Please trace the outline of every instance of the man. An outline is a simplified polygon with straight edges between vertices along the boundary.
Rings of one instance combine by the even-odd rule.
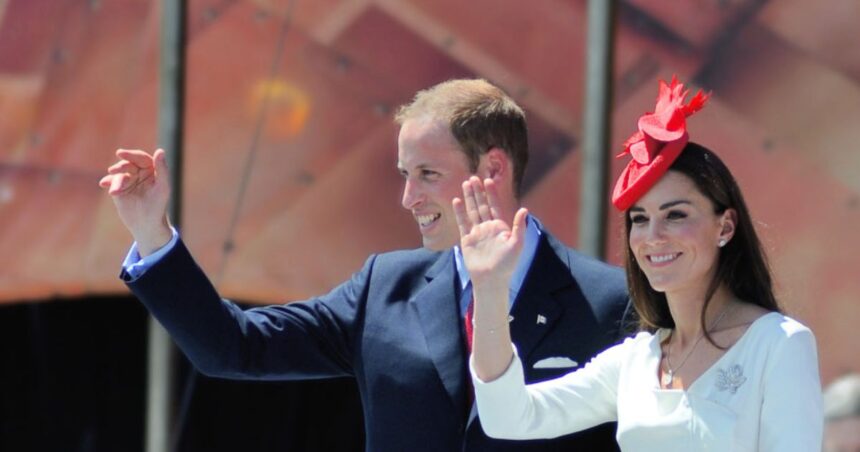
[[[518,196],[528,154],[524,112],[502,91],[483,80],[453,80],[421,92],[399,111],[398,168],[405,180],[402,205],[415,216],[425,247],[370,256],[363,268],[329,294],[300,302],[243,311],[219,296],[170,227],[165,213],[169,194],[163,152],[117,151],[120,160],[99,183],[110,192],[120,215],[136,240],[121,276],[203,374],[246,379],[292,379],[351,376],[357,379],[365,417],[367,449],[371,451],[586,450],[616,450],[612,425],[554,440],[517,443],[486,438],[478,422],[468,381],[466,341],[463,318],[471,299],[471,288],[457,246],[459,237],[451,200],[460,193],[461,183],[473,175],[493,180],[500,194],[499,217],[511,220],[519,205]],[[623,276],[620,270],[582,256],[558,243],[534,218],[529,218],[523,251],[511,285],[511,330],[530,382],[554,377],[573,370],[618,340],[628,303]]]

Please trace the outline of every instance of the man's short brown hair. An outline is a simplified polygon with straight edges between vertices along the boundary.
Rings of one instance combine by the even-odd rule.
[[[477,172],[480,157],[494,147],[501,149],[508,155],[513,164],[513,184],[515,195],[519,197],[524,172],[528,159],[528,142],[525,115],[523,111],[504,91],[482,79],[458,79],[444,82],[418,92],[411,102],[400,107],[394,119],[400,125],[411,119],[426,117],[447,122],[453,135],[466,156],[471,173]]]

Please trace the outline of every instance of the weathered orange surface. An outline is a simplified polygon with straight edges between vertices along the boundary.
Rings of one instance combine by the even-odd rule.
[[[359,267],[369,253],[421,245],[411,217],[399,207],[401,180],[395,168],[397,130],[391,119],[392,111],[422,88],[451,77],[482,76],[503,85],[529,112],[533,156],[524,203],[567,243],[576,244],[584,78],[586,13],[584,0],[471,0],[296,0],[288,12],[288,2],[271,0],[192,0],[189,9],[189,24],[183,237],[224,296],[263,303],[300,299],[329,289]],[[722,155],[741,182],[770,254],[781,298],[791,314],[813,327],[818,338],[824,381],[850,369],[860,372],[855,329],[860,320],[860,151],[860,61],[854,25],[860,17],[855,0],[834,0],[824,9],[799,0],[696,2],[626,1],[617,19],[612,156],[632,130],[636,117],[653,105],[657,77],[669,78],[673,73],[713,91],[712,104],[690,123],[693,137]],[[116,276],[130,239],[97,183],[117,147],[152,149],[156,143],[157,71],[159,12],[156,2],[146,1],[0,0],[0,257],[0,302],[36,301],[50,297],[125,292]],[[609,260],[617,262],[620,245],[617,214],[611,212]],[[276,56],[278,37],[286,25],[284,52]],[[255,148],[253,138],[259,123],[263,130]],[[622,162],[613,161],[613,178]]]

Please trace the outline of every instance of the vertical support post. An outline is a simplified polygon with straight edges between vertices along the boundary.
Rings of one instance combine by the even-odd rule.
[[[179,230],[182,225],[181,208],[182,192],[182,138],[183,127],[185,63],[185,28],[186,0],[163,0],[161,6],[160,62],[159,70],[158,146],[166,150],[172,196],[168,213],[173,225]],[[149,317],[148,370],[146,403],[145,452],[169,452],[173,411],[173,384],[175,372],[175,351],[169,336],[153,317]]]
[[[584,253],[604,260],[606,251],[606,222],[608,199],[608,149],[611,126],[613,33],[613,19],[616,0],[589,0],[587,16],[587,38],[586,77],[583,134],[583,154],[582,158],[578,248]]]

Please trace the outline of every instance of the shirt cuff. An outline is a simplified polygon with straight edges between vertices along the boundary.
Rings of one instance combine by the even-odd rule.
[[[133,243],[122,265],[124,270],[132,279],[136,279],[140,277],[150,268],[156,264],[168,253],[174,248],[178,241],[179,236],[177,230],[171,225],[172,238],[166,244],[151,254],[143,258],[139,255],[137,242]]]

